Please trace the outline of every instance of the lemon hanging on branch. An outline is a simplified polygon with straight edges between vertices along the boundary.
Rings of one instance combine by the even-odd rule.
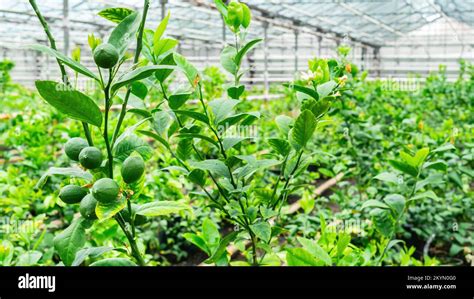
[[[115,66],[117,63],[119,59],[119,54],[117,50],[113,45],[106,43],[102,44],[101,44],[95,48],[94,53],[94,60],[97,65],[102,68],[109,69]]]

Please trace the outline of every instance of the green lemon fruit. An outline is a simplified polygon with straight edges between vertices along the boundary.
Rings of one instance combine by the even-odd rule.
[[[234,2],[229,3],[228,7],[227,24],[233,27],[234,31],[238,31],[238,29],[242,23],[244,16],[244,10],[241,4],[237,2],[233,1]]]
[[[97,216],[95,211],[97,204],[97,200],[91,194],[87,194],[81,201],[79,210],[82,217],[86,219],[91,220],[97,219]]]
[[[141,178],[145,170],[145,164],[143,158],[140,156],[131,156],[133,157],[128,157],[124,162],[122,166],[121,174],[124,181],[125,182],[129,184],[134,182]]]
[[[65,145],[65,152],[68,157],[72,160],[77,161],[79,161],[79,155],[80,153],[84,148],[89,146],[87,141],[84,139],[77,137],[68,140]]]
[[[79,156],[79,160],[82,166],[86,168],[87,169],[93,169],[97,168],[101,166],[103,160],[101,151],[98,148],[94,147],[86,147],[80,152]]]
[[[243,14],[242,25],[244,28],[248,28],[250,24],[251,20],[251,12],[249,8],[246,4],[242,3],[241,2],[241,6],[243,10]]]
[[[120,189],[119,190],[119,185],[113,180],[109,178],[104,178],[97,180],[94,184],[92,188],[92,193],[95,199],[101,203],[109,203],[117,199]]]
[[[68,204],[73,204],[78,203],[87,195],[88,191],[87,189],[77,185],[67,185],[60,190],[59,197],[62,201]]]
[[[109,69],[116,65],[119,59],[119,54],[117,50],[113,45],[106,43],[105,43],[96,47],[94,51],[94,60],[95,62],[99,67]]]

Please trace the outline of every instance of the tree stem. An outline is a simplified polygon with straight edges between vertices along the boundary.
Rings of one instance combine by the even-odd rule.
[[[56,43],[54,38],[50,30],[47,22],[41,13],[37,5],[35,0],[29,0],[30,4],[35,12],[46,34],[52,49],[57,50]],[[62,80],[65,85],[69,85],[69,79],[63,64],[56,58],[62,76]],[[83,127],[85,135],[89,145],[94,146],[89,127],[88,123],[82,122]]]
[[[134,58],[134,64],[138,63],[143,43],[143,34],[146,20],[149,7],[149,0],[144,0],[144,8],[141,22],[138,30],[137,41],[137,46]],[[113,134],[112,139],[112,144],[114,144],[117,138],[126,113],[128,102],[131,92],[131,86],[129,86],[126,93],[122,106],[118,121]]]

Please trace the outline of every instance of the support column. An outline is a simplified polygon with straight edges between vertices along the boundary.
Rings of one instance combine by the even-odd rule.
[[[320,36],[318,36],[318,58],[321,58],[322,52],[321,54],[322,50],[322,39],[324,39]]]
[[[69,42],[69,38],[70,34],[69,29],[69,0],[63,0],[63,17],[64,15],[63,24],[63,32],[64,44],[63,51],[66,56],[67,54],[68,56],[70,47]]]
[[[362,46],[361,51],[361,71],[364,71],[366,68],[366,60],[367,52],[367,48],[366,46]]]
[[[374,67],[376,70],[376,76],[379,77],[381,76],[381,66],[380,51],[380,47],[376,47],[373,49],[374,59]]]
[[[226,44],[226,24],[223,18],[222,19],[222,37],[224,45]]]
[[[298,30],[295,30],[295,38],[294,57],[294,69],[295,73],[298,72],[298,53],[299,47],[298,40],[299,34]]]
[[[264,36],[264,94],[266,101],[268,98],[269,90],[269,86],[268,59],[268,31],[269,23],[265,21],[263,22]]]
[[[166,5],[168,2],[168,0],[160,0],[161,12],[161,19],[164,19],[166,16]]]

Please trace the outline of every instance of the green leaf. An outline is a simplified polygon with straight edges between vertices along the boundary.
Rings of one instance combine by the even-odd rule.
[[[155,76],[157,80],[163,83],[169,76],[173,72],[175,68],[171,69],[171,68],[167,69],[160,69],[155,72]],[[170,53],[162,59],[159,65],[163,65],[176,66],[173,53]]]
[[[235,61],[235,58],[237,54],[237,52],[235,48],[231,46],[226,46],[222,51],[220,55],[220,61],[223,68],[231,74],[235,76],[237,72],[238,67]]]
[[[427,148],[423,148],[417,151],[414,157],[415,162],[417,167],[420,167],[425,161],[430,152],[429,149],[430,148],[425,147]]]
[[[142,204],[137,206],[136,213],[137,215],[141,215],[149,217],[162,216],[167,216],[173,214],[179,213],[185,211],[191,211],[191,208],[186,204],[181,202],[173,201],[156,201],[150,203]]]
[[[176,110],[180,108],[189,98],[192,94],[193,93],[180,93],[178,94],[174,94],[170,96],[169,97],[168,102],[171,109]]]
[[[386,237],[390,236],[392,232],[394,227],[394,223],[391,217],[391,215],[390,210],[382,209],[377,209],[372,210],[371,213],[373,217],[373,221],[377,230]]]
[[[404,210],[406,201],[404,197],[405,196],[403,196],[399,194],[389,194],[384,198],[384,202],[390,207],[396,216],[397,218]]]
[[[267,140],[269,145],[278,153],[284,157],[288,155],[291,149],[291,147],[288,141],[283,139],[277,138],[271,138]]]
[[[188,180],[195,184],[196,184],[199,186],[204,186],[206,182],[206,174],[203,170],[199,169],[193,169],[187,176]]]
[[[209,120],[208,117],[204,114],[198,112],[186,110],[175,110],[174,112],[177,114],[184,115],[206,124],[209,124]]]
[[[275,121],[279,129],[285,136],[286,138],[288,135],[290,130],[294,123],[294,121],[291,117],[284,115],[280,115],[275,118]]]
[[[428,162],[423,165],[423,168],[426,169],[433,169],[441,171],[446,171],[448,166],[448,165],[445,161],[441,160],[439,160],[432,162]]]
[[[412,201],[418,200],[420,199],[429,198],[435,200],[439,200],[439,197],[431,190],[425,192],[417,194],[409,200]]]
[[[309,110],[305,110],[297,118],[293,127],[290,131],[290,142],[296,150],[300,150],[306,147],[306,145],[311,138],[316,128],[317,122],[315,117],[313,113]]]
[[[218,144],[216,141],[209,137],[201,134],[191,133],[181,133],[177,135],[175,135],[179,138],[183,138],[200,139],[206,141],[210,143],[216,147],[218,149],[220,149]]]
[[[171,50],[179,44],[178,40],[170,38],[167,38],[159,40],[159,42],[154,44],[154,55],[157,57]]]
[[[232,99],[218,99],[210,102],[209,101],[209,106],[210,106],[214,115],[216,123],[218,123],[224,119],[233,110],[236,105],[240,103],[240,101]]]
[[[128,259],[124,258],[107,258],[93,263],[89,266],[94,267],[126,267],[137,266],[135,263]]]
[[[224,19],[227,18],[227,9],[226,5],[221,1],[223,0],[214,0],[214,2],[218,11],[219,11],[224,18]]]
[[[317,89],[319,96],[320,99],[327,97],[333,90],[337,85],[338,84],[334,81],[329,81],[327,82],[322,84],[317,87]]]
[[[235,64],[240,67],[242,59],[246,54],[247,53],[259,43],[263,41],[263,39],[255,39],[250,41],[245,45],[243,46],[235,56]]]
[[[98,15],[106,19],[115,23],[119,23],[128,16],[134,12],[133,10],[127,8],[119,7],[115,7],[113,8],[108,8],[104,9],[98,13]]]
[[[192,167],[207,171],[209,171],[219,176],[230,178],[230,175],[228,167],[222,161],[213,159],[209,159],[211,160],[197,161],[199,162],[193,161],[189,162]]]
[[[126,138],[132,136],[137,129],[139,127],[149,120],[151,120],[151,118],[145,118],[147,119],[143,119],[131,126],[127,127],[123,133],[117,138],[114,145],[111,146],[114,147],[115,147],[115,145],[121,142]]]
[[[22,267],[27,266],[31,266],[36,265],[41,258],[43,254],[41,252],[37,251],[28,251],[24,253],[17,257],[17,261],[15,265],[16,266]]]
[[[266,159],[258,160],[253,156],[246,156],[240,155],[236,157],[247,162],[247,164],[246,165],[235,170],[235,173],[238,178],[243,178],[247,179],[251,176],[256,172],[260,170],[272,167],[281,163],[282,162],[274,159]]]
[[[463,189],[463,184],[462,180],[460,176],[457,172],[452,172],[448,174],[448,178],[454,183],[461,189]]]
[[[258,112],[247,112],[245,113],[241,113],[232,115],[220,121],[218,124],[223,130],[227,129],[231,126],[234,125],[239,122],[242,121],[241,125],[243,126],[250,125],[253,120],[260,118],[260,113]]]
[[[447,151],[453,150],[457,148],[452,144],[450,143],[447,143],[437,148],[430,152],[435,153],[441,153]]]
[[[72,266],[78,266],[83,263],[86,258],[89,257],[96,258],[105,253],[113,250],[115,248],[104,246],[100,246],[102,247],[97,247],[85,248],[80,250],[76,253],[76,257],[73,263],[72,262]]]
[[[132,41],[134,40],[140,24],[141,20],[139,15],[137,12],[133,12],[122,20],[114,29],[111,34],[107,42],[112,45],[116,48],[119,53],[119,56],[122,57]]]
[[[77,62],[58,51],[43,45],[31,45],[30,48],[47,54],[53,56],[61,62],[68,66],[75,71],[93,79],[94,79],[99,82],[100,80],[94,73],[78,62]]]
[[[151,118],[152,116],[152,114],[146,110],[145,109],[131,108],[132,109],[128,109],[127,112],[135,114],[139,116],[141,116],[145,118]]]
[[[123,196],[119,196],[121,197],[109,203],[103,203],[99,202],[96,207],[95,211],[98,218],[101,221],[109,219],[114,216],[126,207],[127,203],[126,198]]]
[[[168,149],[170,149],[170,146],[168,142],[163,138],[155,133],[151,132],[152,131],[139,130],[138,132],[142,134],[152,138],[159,142],[163,145]]]
[[[192,64],[187,61],[185,57],[177,53],[173,53],[173,58],[176,64],[183,72],[186,76],[191,85],[191,86],[196,87],[200,80],[199,72],[198,71]]]
[[[399,185],[400,183],[399,177],[396,173],[390,172],[383,172],[373,178],[375,179],[386,182],[395,183],[393,184]]]
[[[396,169],[402,172],[410,175],[414,177],[416,177],[418,174],[418,170],[415,168],[404,162],[402,162],[394,160],[389,160],[389,164]]]
[[[295,91],[303,93],[311,97],[316,100],[320,99],[319,98],[319,95],[315,90],[301,85],[295,84],[290,84],[285,83],[283,86],[294,89]]]
[[[166,136],[167,138],[167,135],[172,119],[170,115],[167,111],[157,111],[153,113],[153,121],[152,126],[155,131],[156,132],[161,136]]]
[[[143,159],[147,160],[153,155],[153,151],[147,142],[142,139],[134,134],[130,134],[115,144],[113,149],[114,151],[114,159],[121,161],[123,161],[135,151],[141,155]]]
[[[51,81],[36,81],[35,84],[40,95],[52,106],[72,119],[79,120],[100,127],[102,123],[102,114],[97,104],[90,98],[79,91],[73,90],[64,84]]]
[[[14,256],[15,248],[13,244],[10,241],[6,240],[2,240],[0,243],[0,248],[2,249],[0,252],[0,265],[3,266],[10,266]]]
[[[298,242],[302,245],[304,249],[312,255],[316,260],[320,260],[323,264],[324,265],[328,266],[332,265],[332,261],[331,258],[325,250],[318,245],[316,241],[310,240],[306,238],[298,237],[297,238]]]
[[[288,265],[291,266],[318,266],[320,265],[316,259],[316,258],[311,255],[308,251],[302,248],[290,248],[292,249],[287,249],[286,256],[286,260]]]
[[[224,137],[222,141],[223,146],[226,151],[232,148],[243,141],[250,138],[246,137]]]
[[[351,236],[347,234],[340,234],[338,238],[337,247],[337,256],[341,256],[349,244],[351,240]]]
[[[208,248],[213,252],[213,250],[219,244],[221,237],[220,239],[220,234],[217,225],[211,220],[207,218],[206,217],[203,221],[202,226],[202,236],[206,243]]]
[[[88,172],[76,167],[60,168],[55,167],[51,167],[40,178],[35,186],[35,189],[41,188],[45,184],[48,177],[52,175],[62,175],[81,178],[86,180],[88,181],[92,181],[93,179],[93,175]]]
[[[417,191],[422,189],[423,188],[428,185],[436,186],[437,185],[442,185],[440,184],[444,183],[443,176],[442,174],[436,173],[437,174],[433,174],[422,180],[417,182],[415,190]]]
[[[261,222],[254,224],[250,225],[251,230],[253,231],[258,238],[265,242],[269,242],[271,237],[271,227],[269,223],[267,222]]]
[[[233,231],[220,240],[218,247],[215,248],[214,253],[210,256],[209,260],[211,261],[215,261],[217,264],[217,261],[221,259],[223,255],[227,254],[227,248],[228,244],[234,240],[237,236],[239,232],[235,231]]]
[[[145,99],[148,93],[148,89],[146,85],[141,82],[137,81],[136,81],[131,84],[131,93],[139,98],[143,100]]]
[[[188,138],[184,139],[179,140],[176,150],[176,156],[182,160],[185,161],[192,158],[193,148],[193,140]]]
[[[54,238],[54,246],[65,266],[71,266],[75,259],[77,252],[84,246],[86,239],[86,229],[91,226],[92,222],[83,218],[77,218],[72,222],[70,226],[63,231]]]
[[[327,98],[323,98],[325,99],[322,99],[316,103],[311,111],[312,111],[314,115],[318,118],[322,117],[329,109],[331,105],[331,103]]]
[[[361,207],[361,211],[362,210],[366,208],[374,208],[389,209],[390,207],[384,203],[380,201],[376,200],[366,200],[368,201],[364,201]]]
[[[126,73],[113,82],[111,89],[111,92],[114,93],[120,88],[134,82],[142,80],[149,77],[154,74],[158,70],[166,70],[168,71],[177,68],[173,66],[159,65],[154,65],[152,66],[147,66],[138,68],[130,72]]]
[[[208,255],[210,256],[211,254],[210,250],[207,246],[205,240],[201,237],[195,234],[191,233],[184,233],[183,236],[185,239],[199,248],[203,251]]]
[[[154,45],[158,44],[166,29],[170,17],[170,13],[169,11],[165,18],[163,18],[163,19],[157,27],[154,33],[153,38],[153,43]]]
[[[449,255],[452,256],[453,256],[457,255],[464,250],[464,248],[463,247],[458,245],[458,244],[453,243],[450,248]]]
[[[240,85],[238,86],[233,86],[227,89],[227,93],[230,98],[238,100],[239,98],[243,93],[245,89],[245,87],[244,85]]]
[[[391,240],[387,245],[386,250],[387,252],[393,247],[397,244],[401,243],[405,243],[405,241],[397,239],[393,239],[395,240]]]

